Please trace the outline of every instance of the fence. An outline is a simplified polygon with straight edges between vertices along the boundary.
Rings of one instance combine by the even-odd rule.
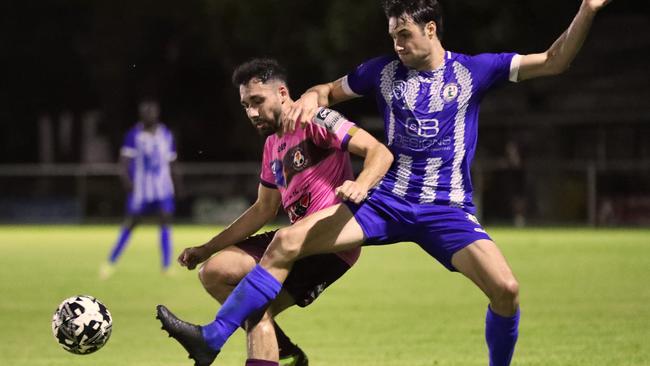
[[[650,225],[650,162],[625,161],[603,164],[588,162],[553,162],[540,160],[527,162],[526,166],[514,171],[496,161],[483,161],[476,164],[473,173],[475,202],[480,216],[486,224],[544,225],[548,224],[617,225]],[[123,215],[124,193],[121,187],[116,164],[67,164],[23,165],[0,165],[0,223],[76,223],[115,222]],[[226,223],[238,216],[256,199],[259,162],[239,162],[235,163],[182,163],[178,166],[184,185],[177,200],[177,218],[181,221],[199,223]]]

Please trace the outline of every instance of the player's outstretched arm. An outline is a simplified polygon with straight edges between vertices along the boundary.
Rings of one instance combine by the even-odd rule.
[[[306,124],[310,122],[314,117],[318,108],[331,106],[336,104],[354,98],[345,93],[342,84],[342,78],[335,81],[314,86],[307,90],[292,106],[283,116],[281,121],[283,132],[289,132],[294,130],[297,123]]]
[[[375,139],[372,135],[361,129],[358,129],[350,140],[348,146],[348,150],[352,153],[359,156],[364,157],[364,164],[363,169],[355,181],[345,181],[340,187],[336,188],[336,192],[337,196],[344,200],[348,200],[358,204],[367,197],[368,190],[375,186],[383,177],[390,167],[393,161],[393,156],[386,146]]]
[[[518,77],[519,81],[545,76],[556,75],[561,73],[568,69],[570,65],[575,58],[582,46],[590,30],[594,17],[598,11],[613,0],[583,0],[580,8],[577,14],[568,28],[552,45],[548,50],[542,53],[525,55],[521,58]]]
[[[260,184],[258,190],[258,197],[255,203],[220,233],[204,244],[199,246],[191,247],[184,249],[178,258],[179,265],[186,267],[191,270],[217,252],[229,246],[239,242],[256,232],[276,216],[279,207],[281,202],[281,196],[278,189],[268,188]]]

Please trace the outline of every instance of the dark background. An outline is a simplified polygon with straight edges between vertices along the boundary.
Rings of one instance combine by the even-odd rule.
[[[49,113],[55,119],[66,110],[75,116],[75,126],[84,111],[96,110],[101,113],[101,132],[109,137],[113,154],[117,156],[122,134],[136,119],[135,106],[139,97],[150,95],[158,97],[162,103],[164,121],[178,134],[180,158],[184,161],[213,161],[258,160],[259,142],[239,107],[237,91],[230,85],[230,74],[237,64],[251,57],[268,56],[276,58],[289,68],[294,98],[311,85],[340,77],[367,58],[392,51],[385,19],[377,0],[337,1],[222,0],[184,1],[111,1],[53,0],[49,1],[3,1],[0,7],[0,45],[3,75],[0,85],[0,162],[37,162],[38,150],[34,144],[39,116]],[[471,53],[509,51],[525,53],[544,51],[569,24],[579,5],[579,1],[456,0],[445,2],[445,47],[456,52]],[[616,16],[642,14],[648,22],[647,2],[616,0],[598,16],[596,25]],[[350,103],[341,107],[353,119],[376,113],[372,100]],[[623,34],[627,37],[647,37],[648,27]],[[78,151],[59,160],[79,160]],[[624,62],[634,64],[639,58],[631,53]],[[605,41],[592,36],[587,42],[592,45]],[[587,62],[581,54],[576,62],[577,67]],[[601,72],[617,72],[601,64]]]
[[[237,90],[229,83],[233,67],[252,57],[275,57],[288,68],[294,99],[312,85],[340,77],[368,58],[393,52],[386,22],[378,0],[284,1],[277,0],[105,1],[62,0],[42,1],[7,1],[0,3],[0,66],[3,71],[0,81],[0,167],[21,163],[96,163],[116,161],[124,132],[136,121],[137,100],[148,95],[160,99],[163,120],[176,133],[180,162],[258,162],[262,143],[240,108]],[[592,167],[597,183],[598,214],[610,210],[637,218],[621,222],[650,222],[650,12],[646,1],[615,0],[598,15],[589,38],[570,70],[560,76],[506,86],[493,92],[483,103],[476,163],[474,178],[489,220],[507,220],[517,209],[543,221],[585,220],[585,197],[596,185],[589,182]],[[445,0],[444,47],[465,54],[513,51],[524,54],[545,51],[569,25],[580,5],[580,0]],[[364,98],[336,108],[383,140],[382,127],[372,98]],[[84,156],[84,119],[92,115],[107,153],[96,158]],[[54,137],[69,128],[69,139],[56,139],[50,158],[43,161],[40,120],[49,119]],[[514,203],[503,203],[503,195],[527,197],[527,205],[513,210]],[[120,212],[114,203],[106,212]],[[522,162],[513,164],[512,151]],[[25,185],[26,195],[35,190]]]

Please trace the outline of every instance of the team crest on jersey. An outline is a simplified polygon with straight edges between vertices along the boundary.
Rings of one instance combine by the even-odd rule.
[[[309,162],[308,158],[300,147],[296,147],[294,151],[292,152],[293,154],[292,161],[293,169],[298,172],[302,171],[304,169],[308,166],[309,166]]]
[[[408,89],[408,85],[405,81],[401,80],[395,80],[392,85],[394,97],[398,100],[402,99],[406,93]]]
[[[460,86],[456,83],[451,82],[453,83],[448,83],[444,85],[441,92],[442,94],[441,96],[445,103],[450,103],[457,99],[460,93]]]

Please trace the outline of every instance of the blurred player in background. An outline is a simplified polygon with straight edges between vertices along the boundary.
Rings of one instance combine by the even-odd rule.
[[[364,95],[374,95],[384,119],[387,144],[395,156],[395,161],[380,184],[361,204],[350,202],[325,209],[277,232],[259,265],[240,282],[218,313],[215,321],[202,327],[203,339],[192,338],[198,349],[218,352],[234,330],[233,326],[274,298],[296,259],[306,255],[349,249],[362,244],[373,245],[413,241],[451,271],[459,271],[477,285],[489,298],[485,334],[491,366],[505,366],[510,364],[518,336],[519,312],[519,284],[501,252],[474,216],[470,168],[476,146],[480,100],[493,86],[509,80],[514,82],[561,73],[568,68],[584,42],[596,14],[610,0],[584,0],[571,25],[545,52],[525,55],[510,53],[469,56],[445,50],[442,45],[442,17],[438,0],[385,0],[384,8],[388,21],[388,31],[397,54],[371,59],[341,79],[311,88],[293,106],[284,119],[284,133],[292,131],[296,123],[309,123],[320,108]]]
[[[115,264],[126,247],[131,234],[143,215],[148,214],[157,214],[160,222],[160,243],[162,258],[162,271],[167,272],[170,266],[172,250],[171,233],[171,222],[175,207],[174,196],[174,184],[179,182],[174,163],[177,157],[175,141],[171,131],[159,120],[160,108],[158,101],[151,99],[142,99],[138,106],[139,122],[127,132],[120,151],[121,181],[128,194],[126,206],[126,217],[116,242],[110,253],[108,260],[100,269],[100,277],[106,279],[113,273]]]
[[[207,291],[222,304],[242,278],[254,268],[274,236],[275,232],[252,235],[276,217],[278,207],[283,206],[293,224],[307,215],[337,203],[343,198],[359,202],[365,197],[365,191],[360,191],[354,179],[348,151],[366,157],[364,169],[358,180],[368,179],[375,184],[391,165],[392,157],[387,148],[370,135],[334,111],[327,109],[320,110],[313,123],[289,133],[281,134],[279,122],[282,112],[290,107],[293,102],[289,94],[286,71],[274,60],[254,59],[238,67],[233,74],[233,84],[239,88],[241,101],[247,115],[260,135],[266,137],[257,200],[244,214],[206,244],[185,249],[179,257],[179,262],[190,269],[207,260],[200,272],[200,280]],[[341,252],[308,257],[297,261],[279,294],[258,323],[259,315],[245,326],[248,332],[248,355],[247,366],[278,365],[278,345],[283,365],[307,365],[307,359],[299,348],[291,342],[272,319],[278,313],[295,304],[302,307],[309,305],[322,291],[339,278],[355,263],[360,253],[360,247]],[[216,356],[216,352],[199,355],[193,352],[193,344],[182,342],[186,334],[201,335],[199,326],[187,326],[161,305],[158,309],[158,315],[165,329],[183,345],[199,365],[209,365]]]

